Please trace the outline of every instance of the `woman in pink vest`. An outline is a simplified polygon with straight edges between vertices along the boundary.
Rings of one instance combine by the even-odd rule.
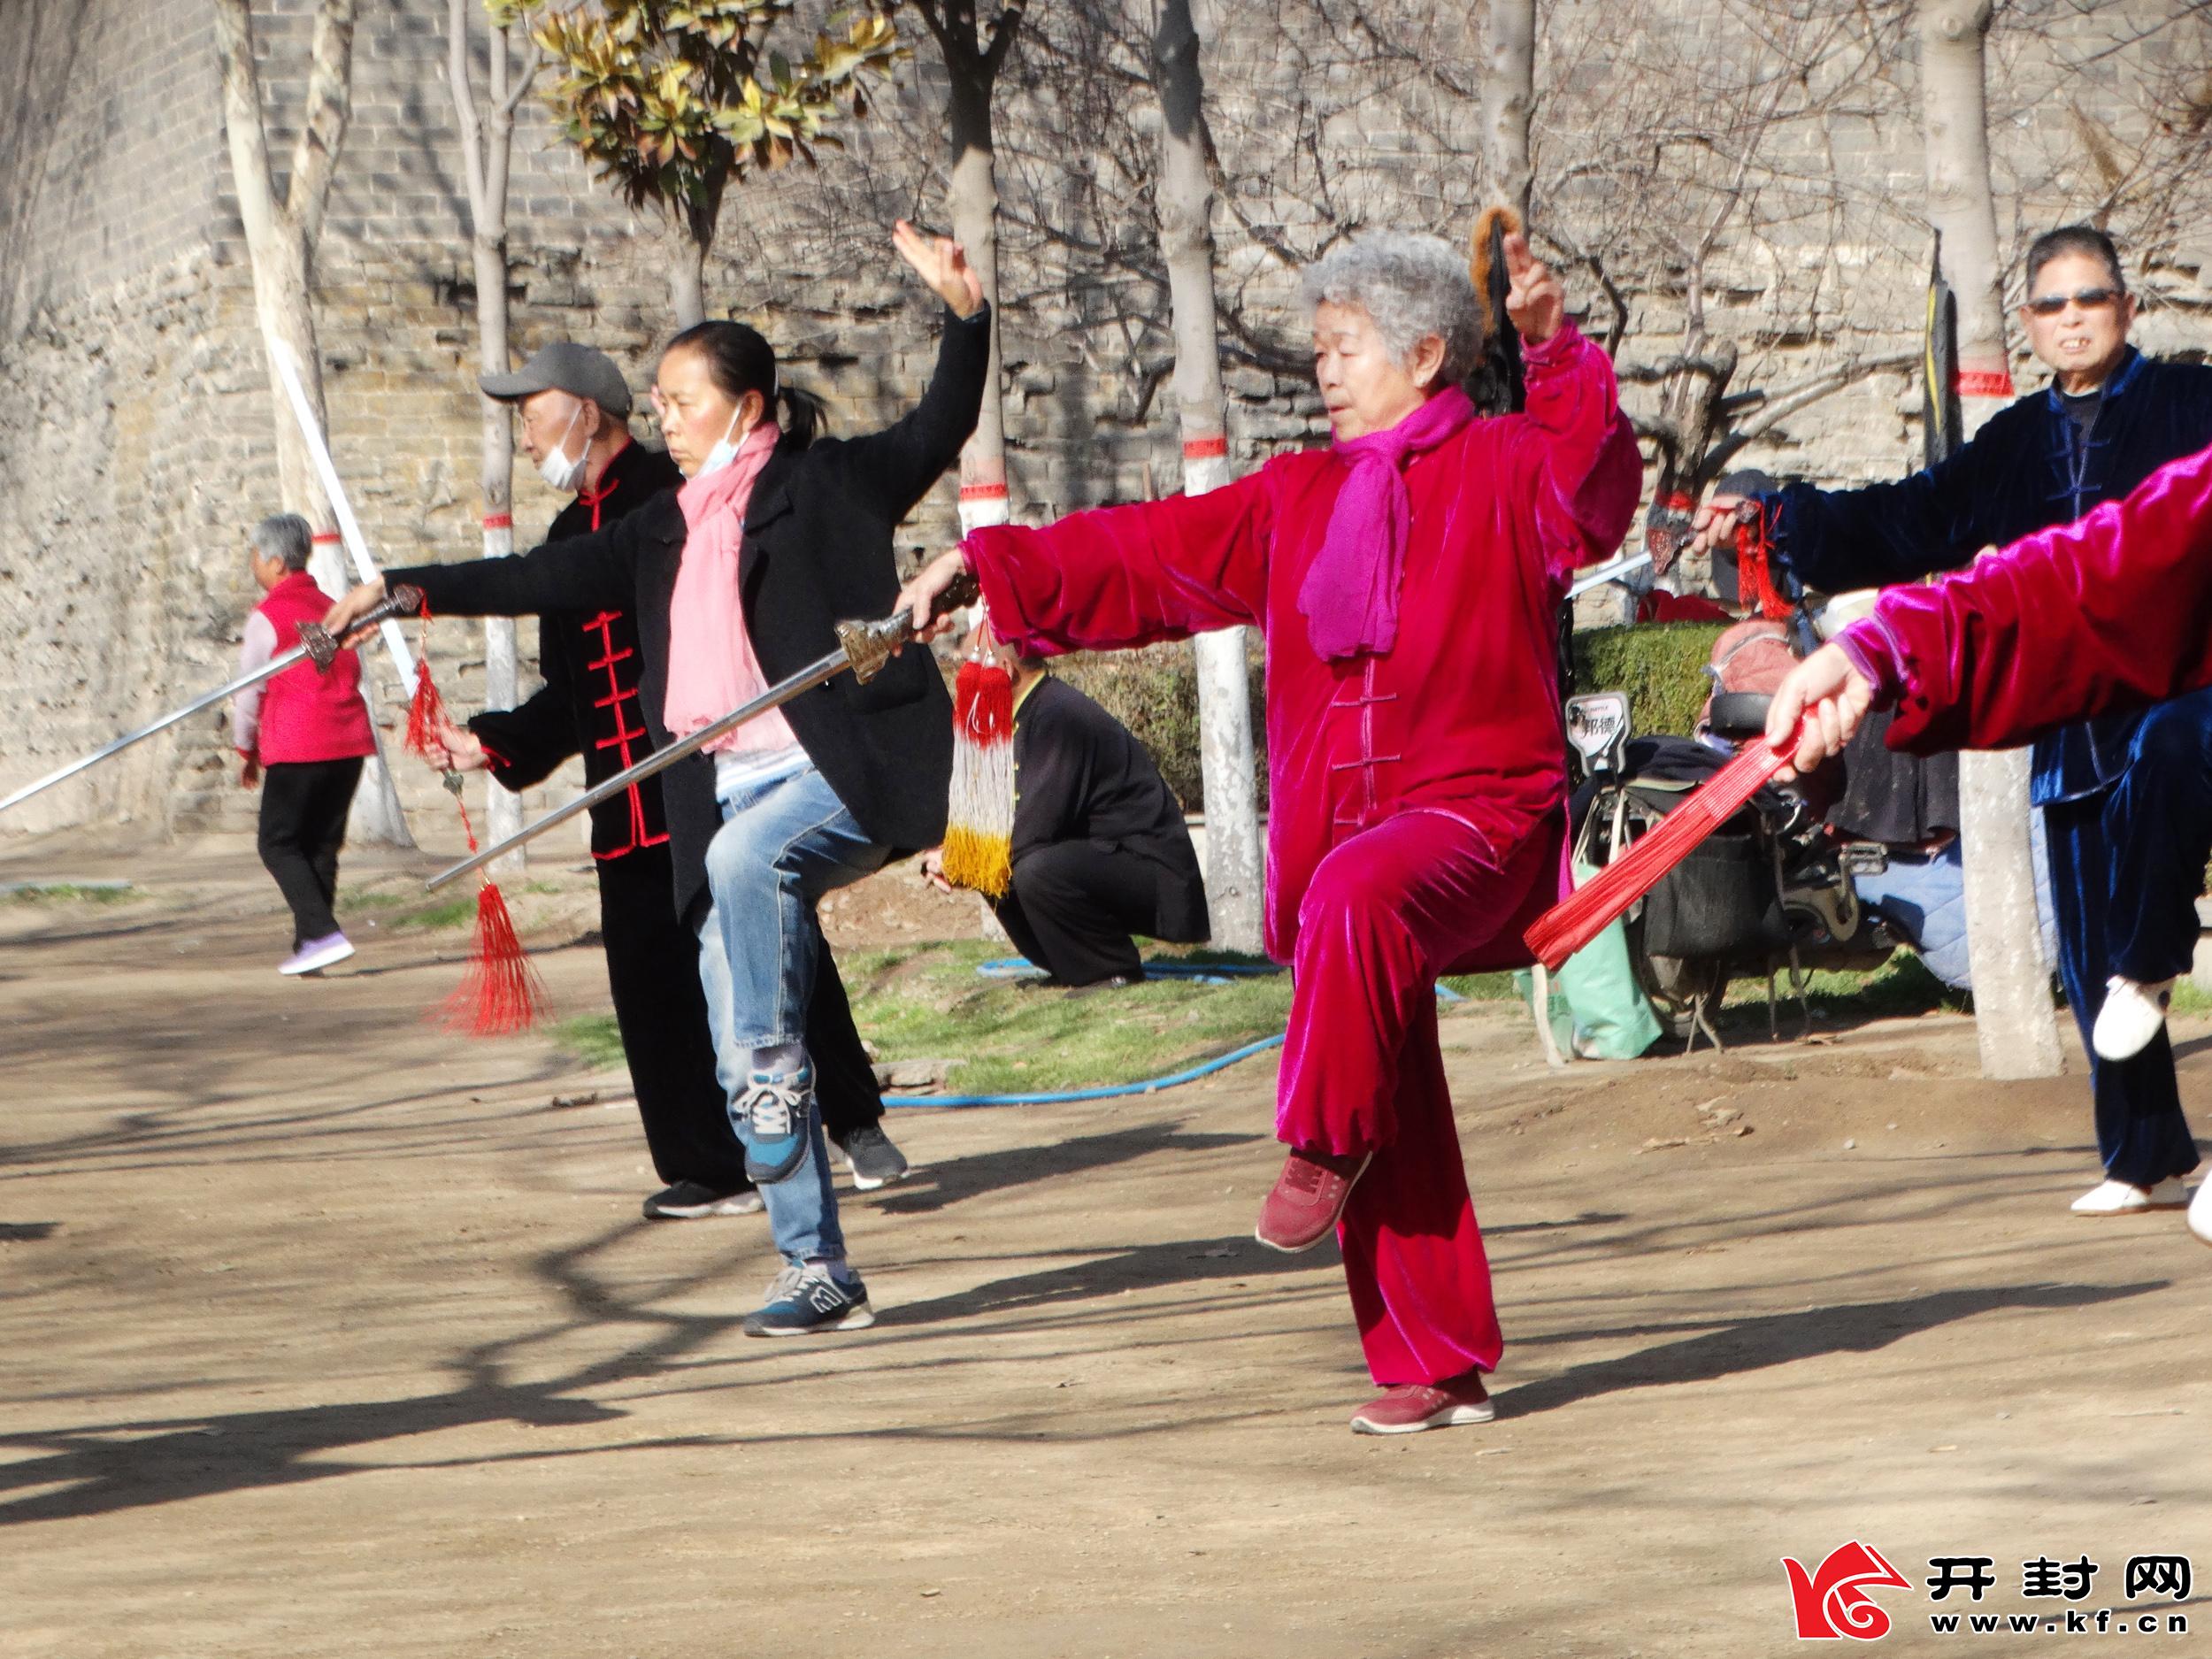
[[[1560,895],[1565,770],[1555,643],[1569,572],[1619,543],[1640,495],[1640,465],[1606,354],[1566,320],[1562,287],[1517,236],[1509,240],[1509,313],[1525,344],[1526,413],[1480,419],[1460,386],[1481,348],[1484,321],[1463,257],[1437,239],[1386,232],[1358,237],[1306,271],[1317,382],[1335,439],[1328,448],[1280,456],[1238,482],[1202,495],[1076,514],[1048,527],[984,529],[926,569],[902,595],[917,614],[964,566],[979,576],[993,631],[1023,654],[1130,647],[1241,624],[1264,628],[1271,803],[1265,924],[1268,951],[1296,970],[1275,1126],[1289,1154],[1256,1227],[1261,1243],[1294,1252],[1337,1233],[1370,1371],[1384,1393],[1352,1417],[1357,1432],[1402,1432],[1490,1418],[1485,1378],[1502,1346],[1440,1053],[1434,989],[1439,974],[1518,961],[1521,926]]]
[[[242,759],[240,783],[249,788],[262,785],[257,850],[294,915],[294,950],[278,967],[287,976],[315,972],[355,954],[333,915],[338,856],[351,799],[374,742],[355,651],[342,649],[326,674],[304,661],[238,694],[233,703],[234,741]],[[251,672],[299,644],[299,625],[319,620],[331,603],[306,571],[311,548],[311,526],[298,515],[280,514],[262,520],[251,535],[251,572],[267,596],[246,621],[240,660],[241,673]]]

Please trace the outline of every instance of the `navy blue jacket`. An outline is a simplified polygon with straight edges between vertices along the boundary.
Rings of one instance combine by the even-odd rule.
[[[2085,444],[2055,387],[2019,399],[1991,419],[1956,454],[1902,480],[1836,492],[1793,483],[1768,499],[1776,560],[1803,587],[1831,593],[1898,584],[1962,566],[1986,546],[2002,546],[2039,530],[2070,522],[2104,502],[2122,498],[2162,465],[2212,445],[2212,367],[2147,357],[2131,348],[2110,380]],[[2068,726],[2036,744],[2032,797],[2038,805],[2079,798],[2111,787],[2124,768],[2139,714],[2124,714]]]

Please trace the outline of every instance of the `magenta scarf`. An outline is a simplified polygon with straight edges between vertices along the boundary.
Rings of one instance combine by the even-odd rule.
[[[1410,503],[1402,473],[1409,457],[1436,449],[1475,419],[1475,411],[1465,393],[1455,386],[1429,401],[1389,429],[1333,444],[1332,452],[1345,462],[1349,472],[1335,499],[1322,545],[1299,588],[1298,609],[1308,618],[1310,643],[1323,658],[1338,659],[1363,653],[1386,654],[1394,645],[1405,553],[1409,535]]]

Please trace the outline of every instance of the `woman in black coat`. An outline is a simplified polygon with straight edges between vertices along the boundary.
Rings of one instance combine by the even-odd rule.
[[[656,747],[666,745],[837,648],[836,621],[889,614],[900,588],[891,546],[894,531],[957,456],[981,408],[990,329],[979,284],[956,243],[926,240],[902,223],[897,250],[951,308],[933,377],[918,407],[888,429],[853,440],[815,439],[818,404],[780,387],[773,354],[758,334],[739,323],[703,323],[676,336],[660,359],[654,394],[669,449],[687,480],[606,531],[512,557],[394,570],[350,593],[329,615],[338,627],[380,601],[388,584],[419,587],[433,614],[517,615],[611,605],[634,612],[643,649],[641,702]],[[942,838],[951,759],[950,703],[933,659],[918,650],[898,657],[865,686],[841,675],[662,773],[679,910],[699,933],[702,976],[733,1119],[787,1266],[744,1329],[756,1336],[857,1328],[873,1321],[862,1281],[847,1263],[803,1034],[821,941],[811,910],[822,894]]]

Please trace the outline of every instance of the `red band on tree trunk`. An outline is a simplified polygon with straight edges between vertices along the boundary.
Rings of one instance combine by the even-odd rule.
[[[484,529],[511,529],[513,523],[511,515],[504,513],[485,515],[481,520]]]
[[[1972,371],[1962,369],[1956,373],[1955,386],[1959,396],[1993,398],[2009,398],[2015,396],[2014,383],[2008,371]]]
[[[999,499],[1007,497],[1009,494],[1008,485],[1002,483],[985,483],[962,486],[959,492],[961,500]]]
[[[1187,440],[1183,442],[1181,453],[1185,459],[1201,459],[1225,457],[1227,452],[1227,440],[1222,435]]]

